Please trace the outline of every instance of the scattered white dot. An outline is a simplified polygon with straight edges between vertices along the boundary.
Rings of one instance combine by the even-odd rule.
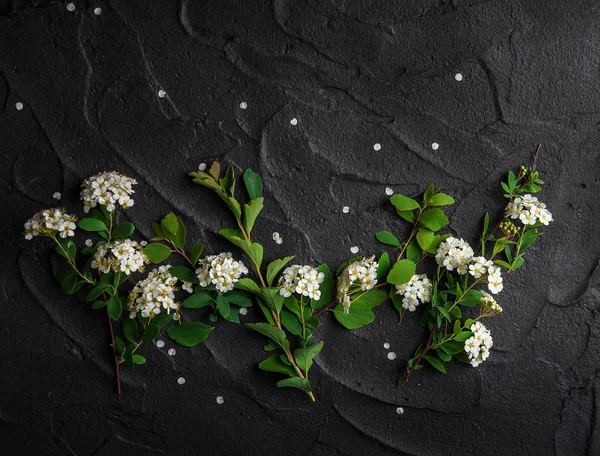
[[[246,102],[241,102],[240,105],[239,105],[242,110],[248,109],[247,108],[248,106]]]
[[[383,346],[385,349],[389,349],[390,348],[390,344],[387,342],[386,341],[383,345]]]
[[[102,11],[103,10],[99,7],[98,7],[94,9],[94,14],[96,15],[100,15]]]
[[[75,5],[72,3],[68,3],[67,6],[67,10],[71,12],[73,12],[75,9]]]
[[[144,247],[148,244],[147,241],[143,240],[144,241],[140,241],[140,245],[143,247]]]
[[[342,210],[342,212],[346,214],[349,213],[350,209],[348,206],[344,206]]]
[[[402,407],[399,407],[396,409],[396,413],[400,415],[404,413],[404,409]]]
[[[174,356],[176,354],[176,350],[174,348],[170,348],[168,351],[168,355],[170,356]]]
[[[248,311],[247,312],[247,308],[243,307],[239,309],[239,314],[242,315],[246,315]]]
[[[93,241],[91,239],[87,239],[85,242],[85,244],[87,247],[91,247],[93,245]]]
[[[186,381],[185,378],[181,377],[179,377],[177,381],[178,384],[181,385],[185,384]]]
[[[461,81],[463,80],[463,75],[461,73],[457,73],[455,76],[455,80],[460,82]]]
[[[438,150],[439,146],[439,144],[435,142],[433,144],[432,142],[431,148],[434,150]]]
[[[207,167],[206,163],[200,163],[198,167],[198,168],[200,171],[204,171],[208,168]]]
[[[159,349],[160,348],[164,347],[165,343],[163,340],[158,340],[156,341],[156,345]]]
[[[277,239],[275,242],[277,243],[275,244],[281,245],[283,243],[283,239],[281,238]]]
[[[298,124],[298,120],[296,118],[292,118],[294,119],[291,119],[290,124],[294,126]]]
[[[62,196],[60,192],[56,192],[53,194],[53,198],[59,200],[60,200]]]
[[[373,147],[375,151],[377,151],[381,150],[381,146],[382,148],[381,144],[377,143],[373,145]]]
[[[18,102],[15,104],[15,108],[20,111],[21,110],[22,110],[24,106],[22,102]]]
[[[354,246],[350,248],[351,253],[355,254],[358,253],[359,249],[359,247],[355,246]]]
[[[221,396],[217,396],[216,399],[217,404],[221,405],[222,404],[224,403],[224,398]]]
[[[160,89],[157,94],[159,96],[157,97],[164,98],[166,95],[166,91],[162,89]]]
[[[387,355],[387,356],[389,360],[393,360],[396,359],[396,353],[394,352],[389,352]]]
[[[394,191],[389,187],[388,186],[385,190],[386,195],[390,196],[394,194]]]

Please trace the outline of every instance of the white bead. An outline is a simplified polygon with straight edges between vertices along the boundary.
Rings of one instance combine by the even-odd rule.
[[[377,143],[373,145],[373,147],[375,151],[377,151],[381,150],[381,146],[382,148],[381,144]]]
[[[296,118],[292,118],[294,119],[291,119],[290,124],[294,126],[298,124],[298,120]]]
[[[242,315],[246,315],[248,311],[247,312],[247,308],[243,307],[239,309],[239,314]]]
[[[166,91],[162,89],[161,88],[158,92],[158,97],[163,98],[166,96]]]
[[[463,75],[461,73],[457,73],[455,76],[455,80],[460,82],[461,81],[463,80]]]
[[[207,165],[204,163],[200,163],[198,167],[199,170],[201,171],[205,171],[207,169]]]
[[[53,194],[53,198],[59,200],[60,200],[62,196],[60,192],[56,192]]]
[[[393,360],[396,359],[396,353],[394,352],[389,352],[387,355],[387,356],[389,360]]]
[[[355,254],[358,253],[359,249],[359,247],[358,246],[354,246],[350,248],[351,253]]]
[[[165,343],[163,340],[158,340],[156,341],[156,345],[159,349],[160,348],[164,347]]]
[[[394,191],[389,187],[388,186],[385,190],[386,195],[390,196],[394,194]]]
[[[20,111],[21,110],[22,110],[24,106],[22,102],[18,102],[15,104],[15,108]]]
[[[181,377],[179,377],[177,381],[177,382],[179,385],[183,385],[186,381],[185,378]]]
[[[342,210],[342,212],[346,214],[349,213],[350,209],[348,206],[344,206]]]
[[[94,9],[94,14],[96,15],[100,15],[102,11],[103,10],[99,7],[98,7]]]
[[[67,6],[67,10],[71,12],[73,12],[75,9],[75,5],[72,3],[68,3]]]
[[[431,148],[434,150],[438,150],[439,146],[439,144],[435,142],[433,144],[432,142]]]
[[[400,415],[404,413],[404,409],[402,407],[399,407],[396,409],[396,413]]]
[[[283,243],[283,239],[282,238],[278,238],[275,242],[279,245],[281,245]]]
[[[221,396],[217,396],[216,399],[217,404],[221,405],[222,404],[224,403],[224,398]]]
[[[387,342],[386,341],[383,345],[383,346],[385,349],[389,349],[390,348],[390,344]]]
[[[176,350],[174,348],[170,348],[168,351],[168,355],[170,356],[174,356],[176,354]]]
[[[91,239],[87,239],[85,242],[85,244],[87,247],[91,247],[93,245],[93,241]]]
[[[241,102],[240,105],[239,105],[242,110],[248,109],[247,108],[248,106],[246,102]]]

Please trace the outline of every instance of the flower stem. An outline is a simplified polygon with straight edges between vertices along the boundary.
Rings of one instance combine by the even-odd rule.
[[[74,263],[70,258],[67,251],[63,248],[62,244],[57,240],[55,236],[51,236],[51,237],[63,253],[65,258],[71,267],[78,275],[80,277],[85,281],[90,284],[94,284],[95,282],[82,274]]]
[[[432,348],[431,343],[433,336],[436,331],[436,325],[434,324],[427,341],[427,345],[423,349],[417,358],[414,362],[412,368],[407,368],[407,370],[404,379],[405,382],[408,382],[411,374],[414,372],[415,368],[420,362],[424,355]]]
[[[115,375],[117,387],[117,395],[121,395],[122,391],[121,390],[120,374],[119,365],[119,361],[117,356],[115,340],[114,332],[111,318],[107,312],[107,316],[109,324],[111,339],[111,346],[113,351],[115,370]]]

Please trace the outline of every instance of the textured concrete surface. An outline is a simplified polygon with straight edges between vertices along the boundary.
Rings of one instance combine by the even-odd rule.
[[[442,455],[447,454],[524,455],[600,455],[599,422],[600,288],[598,207],[600,158],[600,5],[595,1],[518,0],[298,1],[74,1],[74,12],[64,2],[0,0],[0,96],[2,287],[0,446],[3,454],[59,455],[152,454]],[[459,202],[449,209],[451,231],[474,242],[483,212],[500,213],[503,203],[497,182],[507,170],[528,162],[538,143],[543,144],[537,165],[548,184],[542,196],[556,218],[518,273],[507,276],[500,301],[506,312],[487,323],[495,339],[491,358],[478,369],[452,364],[446,377],[424,369],[407,385],[396,379],[423,334],[413,318],[400,328],[390,304],[379,307],[374,324],[349,333],[327,315],[316,335],[327,343],[311,374],[319,402],[311,405],[300,392],[274,389],[275,378],[254,367],[263,358],[261,337],[242,327],[220,323],[205,345],[168,355],[172,342],[144,349],[149,364],[123,374],[124,396],[115,397],[105,318],[82,303],[81,296],[65,297],[52,274],[58,264],[48,243],[22,240],[22,224],[33,212],[56,203],[51,194],[62,191],[62,204],[81,213],[77,188],[85,176],[113,168],[139,179],[134,207],[125,214],[150,238],[150,222],[173,210],[186,220],[190,236],[214,253],[226,248],[215,232],[232,222],[214,195],[190,182],[185,173],[215,159],[263,173],[268,204],[255,229],[270,259],[294,252],[302,262],[328,262],[333,268],[349,256],[352,245],[365,254],[382,252],[373,235],[382,228],[403,234],[405,227],[386,205],[385,188],[414,195],[432,181]],[[382,343],[389,342],[398,359],[390,362]],[[271,241],[273,230],[282,234],[282,246]],[[244,321],[254,321],[259,315],[251,309]]]

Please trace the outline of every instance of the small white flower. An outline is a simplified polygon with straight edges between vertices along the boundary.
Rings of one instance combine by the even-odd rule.
[[[469,356],[470,362],[473,367],[477,367],[482,362],[486,360],[489,356],[489,351],[493,344],[493,340],[489,331],[486,327],[479,322],[475,322],[470,328],[474,335],[465,341],[464,350],[467,354]]]
[[[45,236],[54,237],[57,235],[62,239],[73,236],[76,225],[77,217],[65,213],[64,209],[56,208],[43,210],[37,213],[24,224],[25,231],[24,235],[27,240],[31,240],[34,236]]]
[[[199,267],[196,271],[200,286],[205,287],[210,284],[215,285],[217,291],[224,293],[234,288],[234,283],[238,281],[242,274],[247,274],[248,270],[242,262],[233,260],[232,255],[229,251],[218,255],[212,255],[198,261]]]
[[[544,225],[548,225],[553,219],[551,212],[546,209],[546,205],[538,200],[537,197],[530,194],[527,194],[516,198],[506,206],[505,213],[506,216],[512,219],[518,219],[525,225],[533,225],[537,223],[541,223]]]
[[[112,212],[118,203],[123,209],[133,206],[134,202],[130,195],[134,193],[132,186],[138,183],[136,180],[123,175],[117,172],[113,171],[111,172],[105,172],[92,176],[84,181],[81,186],[80,196],[84,203],[84,212],[88,212],[99,204],[105,206],[108,211]]]
[[[352,302],[350,294],[357,292],[363,292],[374,288],[377,283],[377,271],[378,265],[373,256],[349,264],[338,278],[337,289],[337,300],[343,304],[345,312],[348,313]]]
[[[152,318],[164,311],[168,314],[175,312],[175,317],[178,317],[179,304],[174,299],[174,294],[177,289],[175,286],[178,280],[169,273],[170,265],[166,265],[153,269],[146,278],[136,284],[129,296],[128,307],[130,318],[135,318],[139,312],[145,318]],[[160,345],[158,341],[157,346],[164,346],[164,342]]]
[[[403,296],[402,307],[412,312],[414,312],[420,303],[427,303],[431,301],[432,284],[426,274],[414,274],[407,284],[395,285],[396,293],[399,295]]]
[[[445,267],[448,271],[452,271],[456,269],[459,274],[466,274],[469,270],[469,264],[474,254],[473,250],[466,241],[452,237],[449,237],[440,244],[436,253],[436,260],[439,265]]]

